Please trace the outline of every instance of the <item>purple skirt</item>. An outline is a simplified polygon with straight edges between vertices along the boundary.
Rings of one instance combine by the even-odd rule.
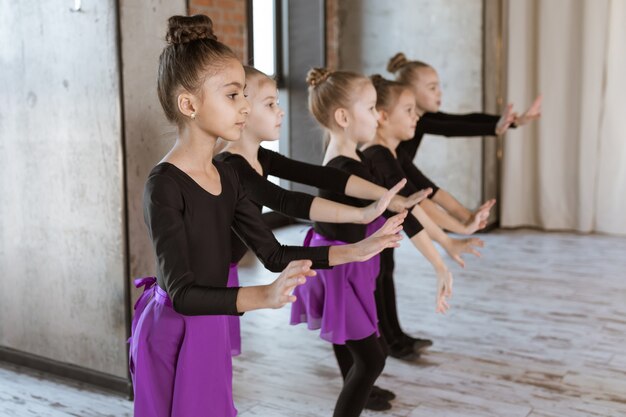
[[[292,304],[291,313],[291,324],[307,323],[309,330],[321,329],[319,337],[334,344],[345,344],[346,340],[359,340],[374,334],[378,335],[378,321],[374,293],[376,286],[376,280],[380,267],[380,260],[378,254],[367,261],[344,264],[329,270],[316,270],[317,276],[308,279],[306,283],[298,287],[294,290],[297,300]],[[345,242],[331,240],[317,233],[311,228],[307,234],[303,246],[345,245]],[[369,236],[381,227],[385,223],[385,218],[379,218],[367,226],[367,236]]]
[[[231,350],[231,356],[237,356],[241,354],[241,341],[240,318],[239,316],[227,316],[229,329]],[[239,285],[238,271],[236,263],[231,263],[230,266],[227,287],[238,287]]]
[[[207,316],[185,316],[174,311],[167,293],[158,286],[155,278],[149,277],[134,281],[137,288],[144,286],[144,291],[135,305],[135,314],[132,322],[130,344],[130,370],[134,391],[134,417],[183,417],[187,416],[210,417],[233,417],[237,415],[232,396],[232,368],[229,337],[228,316],[223,315]]]

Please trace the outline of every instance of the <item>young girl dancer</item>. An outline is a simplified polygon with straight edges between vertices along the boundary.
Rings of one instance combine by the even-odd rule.
[[[419,118],[415,110],[415,97],[410,88],[400,83],[386,80],[378,74],[371,78],[377,94],[376,107],[379,113],[379,121],[375,139],[363,147],[362,152],[374,167],[378,175],[378,179],[383,185],[399,177],[406,175],[397,159],[397,147],[403,141],[411,139]],[[390,346],[392,356],[403,359],[409,359],[414,350],[418,352],[430,346],[432,342],[426,339],[419,339],[409,336],[401,329],[398,317],[393,276],[393,250],[388,250],[381,254],[382,265],[376,294],[379,304],[380,327]],[[433,225],[428,231],[429,235],[445,248],[455,241]],[[474,247],[484,245],[480,239],[473,238],[457,241],[466,245],[465,251],[480,256]],[[406,187],[408,192],[415,188],[414,175],[408,175],[409,182]],[[417,217],[426,225],[430,224],[429,220],[422,218],[426,214],[418,212]],[[463,267],[464,263],[459,255],[454,258]]]
[[[292,305],[291,324],[307,322],[309,329],[321,329],[320,337],[332,343],[345,382],[335,406],[334,416],[359,416],[364,407],[374,383],[384,367],[385,359],[385,347],[379,338],[375,299],[374,294],[379,267],[379,260],[372,258],[368,263],[347,264],[329,271],[318,271],[318,278],[301,287],[297,294],[297,301]],[[324,165],[335,167],[373,181],[375,178],[357,148],[358,144],[372,139],[376,132],[377,116],[375,107],[376,93],[369,79],[361,75],[341,71],[333,72],[323,69],[312,69],[308,75],[310,109],[316,119],[330,134],[330,141],[324,159]],[[403,226],[412,241],[433,264],[437,272],[437,312],[445,312],[448,308],[447,298],[451,296],[452,276],[420,223],[410,214]],[[348,243],[359,239],[376,229],[377,221],[367,226],[348,224],[333,224],[317,222],[308,234],[305,243],[311,246]],[[321,190],[320,194],[330,199],[352,205],[364,204],[359,200],[334,192]]]
[[[433,188],[432,200],[442,207],[462,224],[469,225],[476,216],[485,217],[496,202],[491,199],[473,212],[462,205],[446,191],[438,187],[416,168],[411,168],[414,159],[424,134],[444,135],[449,137],[458,136],[474,136],[503,135],[509,127],[521,126],[540,117],[541,96],[537,97],[529,109],[520,116],[513,112],[513,107],[509,104],[501,116],[477,113],[459,115],[439,112],[441,104],[441,91],[438,75],[434,68],[427,64],[419,61],[409,61],[403,53],[398,53],[388,61],[387,71],[396,75],[396,80],[411,86],[416,96],[416,110],[420,117],[411,140],[403,142],[398,147],[398,159],[406,171],[413,169],[423,178],[419,186],[427,185]],[[443,227],[457,233],[464,233],[457,225],[442,215],[442,211],[433,205],[426,203],[421,206]]]
[[[416,193],[411,199],[394,195],[405,183],[398,184],[389,192],[384,188],[337,169],[309,164],[290,159],[260,146],[262,141],[279,139],[280,127],[284,114],[278,103],[277,87],[275,81],[263,73],[251,67],[245,66],[247,99],[252,107],[239,141],[226,143],[215,159],[227,162],[235,168],[248,198],[254,202],[260,214],[263,206],[296,218],[335,223],[355,223],[368,224],[380,216],[391,201],[393,211],[402,211],[415,206],[427,193]],[[299,192],[288,191],[276,185],[267,179],[268,174],[285,179],[366,199],[379,197],[378,201],[365,207],[354,207]],[[237,235],[233,234],[232,239],[233,247],[228,286],[239,286],[237,265],[248,249]],[[239,317],[229,317],[232,354],[238,356],[241,352],[241,338]]]
[[[230,227],[234,228],[253,249],[267,267],[276,270],[284,267],[288,258],[297,258],[301,248],[281,246],[263,222],[253,204],[246,199],[235,172],[229,165],[211,161],[211,155],[218,136],[227,140],[238,140],[250,107],[243,95],[245,79],[243,68],[232,51],[215,38],[210,18],[201,15],[189,17],[175,16],[169,19],[167,45],[159,58],[158,95],[167,118],[179,126],[176,144],[149,175],[144,191],[144,215],[158,261],[157,278],[140,280],[137,285],[146,287],[135,308],[130,344],[130,369],[134,387],[136,416],[182,416],[231,417],[236,415],[232,397],[232,370],[226,315],[234,315],[261,308],[278,308],[295,299],[290,293],[294,287],[303,283],[306,276],[312,276],[311,265],[329,265],[352,261],[356,258],[367,259],[385,246],[395,246],[399,237],[394,234],[403,215],[390,219],[376,236],[365,245],[346,251],[340,247],[322,248],[318,252],[306,251],[309,261],[292,262],[272,284],[242,288],[226,288],[230,249]]]

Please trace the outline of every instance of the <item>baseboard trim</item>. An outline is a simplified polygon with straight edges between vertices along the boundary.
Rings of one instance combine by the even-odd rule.
[[[119,393],[131,399],[132,397],[132,385],[127,379],[73,365],[6,347],[0,346],[0,361],[48,373],[57,376],[85,383]]]

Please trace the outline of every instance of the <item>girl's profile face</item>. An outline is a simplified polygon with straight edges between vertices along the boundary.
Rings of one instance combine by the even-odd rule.
[[[263,141],[268,140],[273,141],[279,139],[281,126],[284,115],[284,111],[279,107],[278,92],[276,84],[273,80],[263,76],[253,76],[249,81],[247,91],[248,99],[251,108],[246,127],[246,132]]]
[[[377,95],[375,88],[369,80],[364,82],[355,87],[354,97],[352,105],[349,110],[352,122],[348,128],[350,137],[358,143],[367,143],[375,138],[379,115],[376,106]]]
[[[438,112],[441,105],[441,101],[442,93],[437,72],[431,67],[423,67],[416,70],[417,71],[417,75],[411,83],[416,97],[417,108],[420,113],[429,112]]]
[[[208,74],[201,88],[200,97],[196,97],[196,117],[193,123],[197,123],[202,130],[213,136],[229,141],[239,140],[250,110],[250,106],[244,94],[245,80],[245,73],[242,65],[236,59],[228,59],[216,74]]]
[[[416,111],[416,97],[412,90],[408,88],[404,88],[398,97],[392,109],[387,114],[387,122],[394,137],[401,140],[408,140],[414,137],[417,122],[419,117]]]

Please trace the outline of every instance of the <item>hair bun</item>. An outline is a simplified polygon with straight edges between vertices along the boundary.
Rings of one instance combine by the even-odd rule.
[[[311,87],[316,87],[328,79],[331,74],[331,71],[325,68],[313,68],[307,72],[306,83]]]
[[[394,73],[404,66],[408,64],[409,62],[404,54],[405,53],[399,52],[390,59],[387,66],[387,71],[391,73]]]
[[[207,15],[195,15],[193,16],[173,16],[168,19],[168,31],[166,37],[166,41],[170,44],[175,45],[188,43],[197,40],[208,39],[217,40],[217,36],[213,33],[213,22]]]
[[[383,85],[387,81],[382,75],[378,74],[374,74],[370,76],[370,79],[375,88],[378,89],[378,87]]]

